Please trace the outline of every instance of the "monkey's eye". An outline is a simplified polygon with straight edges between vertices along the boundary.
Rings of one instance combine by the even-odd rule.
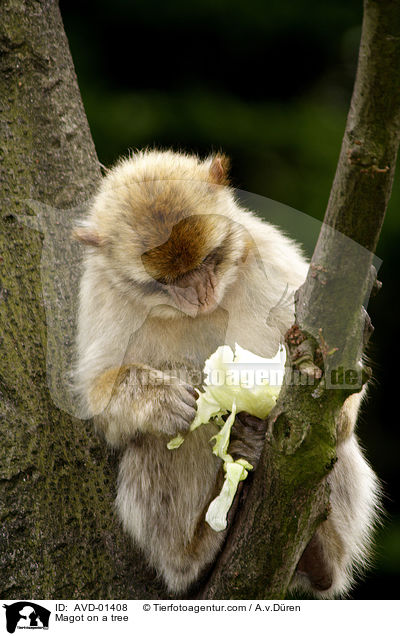
[[[203,264],[207,265],[212,264],[215,266],[219,265],[223,260],[224,256],[223,253],[223,249],[222,247],[218,247],[213,250],[203,259],[202,264]]]

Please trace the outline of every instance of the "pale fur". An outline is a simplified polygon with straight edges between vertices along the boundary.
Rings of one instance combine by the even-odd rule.
[[[109,444],[123,448],[116,504],[123,525],[164,580],[169,590],[175,593],[183,593],[215,559],[226,533],[215,533],[204,521],[204,512],[217,486],[220,462],[211,452],[209,441],[215,426],[210,424],[189,435],[179,451],[167,451],[166,443],[171,435],[185,427],[176,415],[177,407],[188,425],[193,415],[193,405],[184,385],[172,379],[159,389],[148,388],[133,378],[135,364],[161,371],[168,376],[183,372],[185,382],[197,385],[206,359],[222,344],[239,345],[263,356],[272,358],[293,320],[293,293],[304,281],[308,266],[297,245],[277,229],[238,206],[230,189],[209,183],[211,159],[202,162],[196,157],[169,152],[146,152],[121,162],[104,178],[87,220],[81,225],[100,236],[100,242],[110,240],[111,248],[89,247],[81,282],[76,383],[87,416],[94,416]],[[130,249],[138,251],[146,229],[124,221],[152,195],[165,206],[169,199],[180,202],[189,215],[213,214],[226,219],[234,237],[232,263],[222,275],[216,291],[219,306],[210,314],[183,315],[163,295],[151,294],[129,285],[129,278],[144,283],[150,279],[141,261]],[[355,569],[365,562],[376,513],[377,481],[362,454],[353,432],[359,399],[352,398],[347,409],[347,430],[337,449],[338,461],[329,478],[331,486],[331,514],[319,529],[325,553],[334,574],[332,587],[320,595],[327,597],[346,593],[351,585]],[[209,241],[211,246],[224,240],[227,224],[210,223]],[[126,368],[126,376],[110,383],[106,372]],[[293,585],[310,588],[305,577],[296,575]],[[249,237],[253,243],[243,262],[235,263],[245,252]]]

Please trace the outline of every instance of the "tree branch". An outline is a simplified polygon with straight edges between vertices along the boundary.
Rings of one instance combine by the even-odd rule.
[[[251,486],[247,486],[247,496],[238,511],[225,546],[201,594],[202,598],[283,598],[301,555],[319,523],[328,515],[329,495],[325,478],[335,462],[336,422],[344,401],[351,392],[360,389],[365,378],[359,363],[365,340],[371,330],[362,307],[376,279],[371,273],[372,261],[391,191],[399,142],[400,124],[400,94],[398,80],[400,65],[400,4],[395,0],[366,0],[357,74],[341,151],[326,213],[306,282],[298,291],[296,299],[296,326],[287,336],[289,360],[279,400],[270,417],[265,448]],[[356,374],[357,382],[332,391],[333,374],[339,367]],[[302,349],[300,380],[305,384],[293,383],[300,344]],[[319,382],[306,385],[310,375]]]

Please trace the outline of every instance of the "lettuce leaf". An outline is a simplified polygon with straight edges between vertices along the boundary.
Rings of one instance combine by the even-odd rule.
[[[235,354],[228,345],[220,346],[207,360],[204,367],[205,377],[203,389],[197,400],[197,414],[189,429],[189,433],[212,419],[221,426],[220,431],[209,441],[214,441],[213,452],[224,461],[225,480],[220,493],[211,503],[206,514],[206,521],[216,531],[225,530],[227,523],[227,515],[237,490],[239,482],[246,479],[249,470],[254,469],[243,457],[235,462],[228,452],[231,430],[235,420],[236,413],[244,411],[262,419],[266,418],[276,403],[281,386],[270,386],[269,382],[262,375],[256,376],[255,370],[259,370],[271,363],[283,372],[285,359],[280,349],[274,359],[265,359],[235,344]],[[167,443],[168,450],[176,450],[184,442],[185,436],[178,435]],[[227,413],[231,413],[225,422],[221,417]]]
[[[205,519],[212,529],[218,532],[225,530],[227,526],[227,515],[231,506],[237,490],[239,482],[246,479],[249,470],[253,468],[249,463],[244,460],[239,460],[235,462],[233,460],[223,465],[226,472],[223,486],[219,495],[211,502],[207,511]]]

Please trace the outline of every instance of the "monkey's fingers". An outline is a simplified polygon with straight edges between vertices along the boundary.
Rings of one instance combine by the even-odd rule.
[[[189,391],[185,388],[181,388],[179,392],[179,396],[183,404],[196,412],[197,412],[197,403],[196,399],[191,391]]]
[[[182,386],[194,399],[196,401],[198,397],[198,393],[195,388],[191,385],[186,383],[183,383]],[[197,405],[196,403],[196,407],[197,409]]]
[[[254,432],[265,433],[267,425],[267,419],[261,419],[246,412],[242,411],[236,415],[236,420],[237,420],[246,427],[251,428]]]
[[[250,415],[246,412],[240,412],[236,417],[231,433],[231,439],[228,451],[234,459],[244,458],[252,464],[254,469],[257,467],[265,441],[266,421]]]
[[[195,416],[195,413],[191,414],[190,412],[184,413],[173,412],[172,415],[175,427],[175,432],[186,432],[189,428]]]

